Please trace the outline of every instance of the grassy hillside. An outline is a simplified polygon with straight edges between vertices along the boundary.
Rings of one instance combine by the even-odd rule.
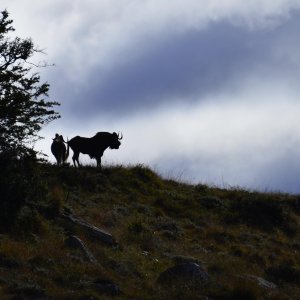
[[[283,194],[266,194],[235,189],[227,190],[200,185],[190,185],[163,179],[145,166],[124,167],[107,167],[100,170],[90,167],[78,169],[67,167],[60,168],[50,165],[40,165],[40,174],[47,196],[28,203],[21,208],[11,230],[2,232],[0,236],[0,299],[165,299],[300,299],[300,197]],[[156,281],[161,273],[172,266],[187,262],[196,262],[207,272],[209,279],[205,284],[182,280],[161,284]],[[65,216],[74,216],[110,233],[116,242],[110,245],[100,241],[81,226],[69,221]],[[72,245],[70,238],[76,236],[93,257],[89,258],[82,248]]]

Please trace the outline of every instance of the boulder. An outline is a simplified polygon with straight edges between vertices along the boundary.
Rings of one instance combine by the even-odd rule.
[[[111,246],[116,246],[117,244],[116,242],[110,233],[108,233],[101,229],[95,226],[76,216],[68,212],[65,212],[61,214],[63,218],[79,226],[83,229],[92,237],[102,242]]]
[[[179,264],[169,268],[160,274],[157,280],[158,284],[170,284],[191,285],[201,285],[207,283],[209,280],[209,276],[207,272],[198,264],[190,262],[186,263]]]

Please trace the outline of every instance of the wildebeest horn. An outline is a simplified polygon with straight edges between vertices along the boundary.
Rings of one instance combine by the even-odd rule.
[[[123,136],[122,132],[120,137],[120,134],[118,132],[118,140],[122,140]]]

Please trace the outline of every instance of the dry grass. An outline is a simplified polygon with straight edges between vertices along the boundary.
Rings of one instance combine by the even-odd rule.
[[[297,299],[300,281],[300,262],[298,258],[300,249],[299,219],[300,215],[299,205],[300,197],[280,194],[264,194],[236,189],[232,190],[220,189],[200,184],[196,186],[163,179],[145,166],[124,167],[120,166],[106,167],[101,171],[91,167],[76,169],[69,167],[59,168],[43,164],[42,169],[47,182],[49,192],[46,200],[42,199],[33,208],[25,209],[17,227],[17,232],[22,232],[21,238],[17,238],[15,234],[3,233],[0,237],[0,298],[5,299],[14,296],[19,299],[110,299],[98,291],[94,284],[98,280],[108,280],[118,285],[123,293],[113,299],[183,299],[218,299]],[[177,262],[187,260],[196,261],[206,269],[211,279],[210,283],[204,287],[192,287],[188,286],[177,288],[159,286],[156,281],[160,273]],[[61,219],[60,214],[63,210],[71,211],[91,223],[111,233],[118,242],[118,246],[113,247],[107,246],[88,236],[83,230]],[[98,265],[89,264],[81,252],[67,247],[65,241],[69,233],[78,235],[98,261]],[[259,276],[277,284],[277,289],[267,289],[248,279],[247,275]]]

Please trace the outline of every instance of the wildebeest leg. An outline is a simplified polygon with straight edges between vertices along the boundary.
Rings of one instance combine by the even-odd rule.
[[[72,158],[73,159],[74,167],[76,167],[76,161],[79,168],[80,165],[79,162],[79,152],[74,152],[74,154]]]
[[[57,162],[57,166],[61,165],[60,164],[60,160],[58,155],[55,155],[56,160]]]
[[[97,163],[97,167],[100,167],[101,169],[101,157],[97,157],[96,159]]]

